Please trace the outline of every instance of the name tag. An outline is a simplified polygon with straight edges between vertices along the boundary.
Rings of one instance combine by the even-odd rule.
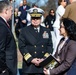
[[[53,24],[53,21],[51,21],[51,24]]]

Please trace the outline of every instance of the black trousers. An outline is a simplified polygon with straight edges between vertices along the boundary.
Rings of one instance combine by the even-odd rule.
[[[1,72],[0,75],[9,75],[9,73],[7,69],[3,71],[2,70],[2,74]]]
[[[45,75],[43,73],[41,74],[30,74],[22,73],[22,75]]]

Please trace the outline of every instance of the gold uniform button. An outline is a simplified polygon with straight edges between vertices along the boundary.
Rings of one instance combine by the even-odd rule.
[[[36,48],[36,45],[33,46]]]
[[[44,47],[44,45],[41,46]]]
[[[36,54],[38,52],[33,52]]]

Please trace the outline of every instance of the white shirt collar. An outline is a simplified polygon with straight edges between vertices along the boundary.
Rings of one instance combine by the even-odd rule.
[[[0,17],[6,22],[7,22],[5,18],[1,16]]]
[[[23,6],[23,9],[27,8],[25,7],[27,6]]]
[[[40,32],[40,26],[36,27],[38,28],[34,27],[34,29],[38,29],[38,32]]]

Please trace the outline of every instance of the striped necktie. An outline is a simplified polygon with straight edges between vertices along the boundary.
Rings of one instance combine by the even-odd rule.
[[[7,26],[10,28],[10,26],[6,21]]]

